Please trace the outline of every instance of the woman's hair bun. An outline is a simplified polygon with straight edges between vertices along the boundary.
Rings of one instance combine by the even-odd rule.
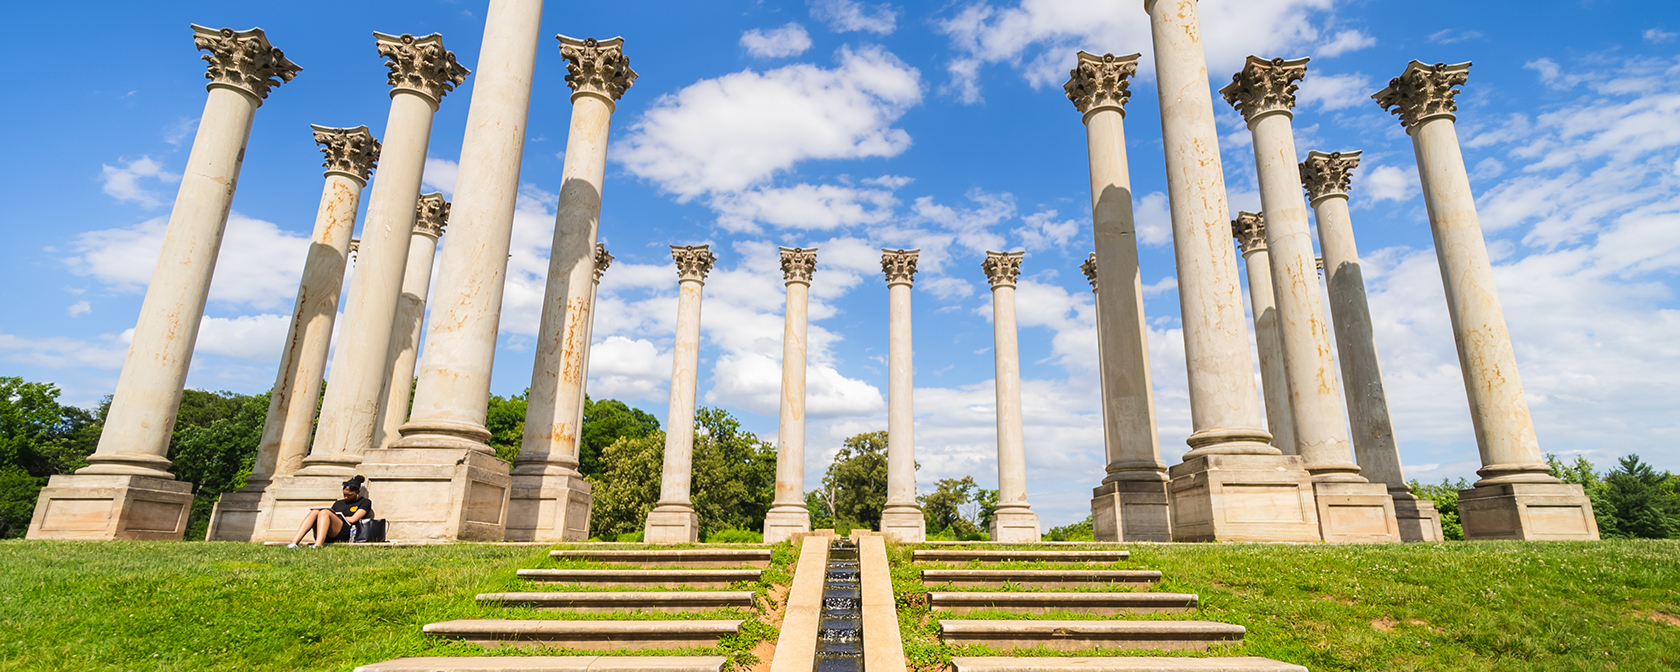
[[[365,476],[358,475],[344,482],[342,487],[347,490],[360,490],[362,485],[366,480]]]

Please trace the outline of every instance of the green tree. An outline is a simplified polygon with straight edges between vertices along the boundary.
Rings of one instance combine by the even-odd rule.
[[[763,521],[774,496],[776,461],[775,447],[751,433],[742,431],[738,420],[722,409],[705,407],[697,411],[693,462],[692,503],[700,519],[702,538],[716,531],[730,529],[762,531]]]
[[[1430,500],[1434,505],[1441,518],[1444,540],[1463,540],[1463,533],[1458,512],[1459,490],[1471,488],[1471,484],[1461,477],[1455,482],[1450,482],[1445,479],[1438,485],[1425,485],[1415,480],[1409,482],[1410,493],[1417,497]]]
[[[242,487],[253,466],[269,404],[269,393],[254,395],[184,389],[171,439],[168,457],[172,464],[170,469],[177,479],[192,484],[194,499],[188,522],[186,540],[203,540],[212,510],[219,495]]]
[[[887,431],[877,431],[855,435],[845,440],[823,478],[821,499],[826,500],[834,525],[878,529],[887,497]]]
[[[580,440],[579,471],[586,476],[601,473],[603,467],[601,456],[606,447],[623,437],[644,437],[660,429],[660,422],[655,416],[614,399],[591,400],[586,396],[583,424]]]
[[[1601,537],[1608,538],[1623,537],[1620,522],[1616,514],[1616,507],[1606,499],[1607,484],[1596,471],[1594,465],[1583,456],[1577,456],[1573,463],[1565,463],[1556,454],[1545,454],[1545,460],[1550,468],[1552,475],[1564,483],[1581,485],[1593,508],[1594,515],[1600,530]]]
[[[977,539],[982,531],[975,516],[964,511],[978,512],[976,499],[980,490],[971,475],[960,479],[942,479],[938,481],[934,492],[918,497],[926,521],[927,529],[938,535],[948,535],[957,540]]]
[[[1094,541],[1094,519],[1089,515],[1081,521],[1064,526],[1052,527],[1044,537],[1045,541]]]
[[[505,461],[512,462],[519,454],[522,444],[524,424],[528,406],[527,400],[529,392],[528,387],[523,393],[504,398],[498,395],[491,395],[488,400],[486,420],[486,428],[491,434],[489,444],[495,451],[497,457]]]
[[[1605,506],[1612,509],[1617,528],[1609,535],[1601,529],[1601,535],[1628,538],[1646,538],[1659,539],[1680,537],[1680,497],[1676,497],[1672,490],[1665,490],[1664,484],[1672,480],[1672,474],[1665,472],[1660,474],[1636,455],[1629,455],[1618,459],[1618,466],[1605,475],[1602,499]],[[1601,504],[1594,502],[1595,510]]]
[[[18,537],[26,533],[40,489],[51,475],[69,472],[86,465],[85,459],[96,447],[108,399],[97,413],[57,403],[61,390],[49,383],[27,382],[17,377],[0,377],[0,537]]]
[[[647,515],[657,502],[661,481],[665,433],[657,430],[641,437],[621,437],[602,451],[603,473],[585,477],[593,488],[593,504],[590,523],[590,536],[609,540],[641,530]]]

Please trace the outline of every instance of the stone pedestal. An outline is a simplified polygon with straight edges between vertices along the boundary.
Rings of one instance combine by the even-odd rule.
[[[764,524],[764,540],[768,543],[791,539],[798,535],[810,532],[810,512],[802,507],[776,507],[767,512]]]
[[[989,530],[990,541],[998,542],[1018,543],[1037,542],[1043,540],[1038,516],[1026,507],[1008,509],[1000,509],[995,512]]]
[[[368,479],[368,495],[375,503],[375,511],[388,522],[387,538],[395,540],[440,540],[503,541],[512,482],[505,462],[474,449],[425,449],[392,449],[377,451],[377,458],[364,462],[361,470]],[[381,506],[386,502],[401,504],[394,506]]]
[[[1440,516],[1432,501],[1416,497],[1408,493],[1397,493],[1390,489],[1401,540],[1405,542],[1439,542],[1445,540]]]
[[[1213,454],[1189,459],[1169,469],[1174,541],[1268,541],[1311,542],[1320,541],[1318,513],[1314,503],[1314,486],[1299,456],[1269,455],[1223,455]]]
[[[1112,481],[1094,489],[1091,504],[1094,539],[1098,541],[1118,542],[1125,541],[1172,541],[1172,524],[1168,501],[1168,483],[1161,481]]]
[[[1313,484],[1321,537],[1327,543],[1381,543],[1398,541],[1400,537],[1394,504],[1383,483],[1371,483],[1318,481]]]
[[[1459,491],[1459,515],[1466,539],[1484,540],[1495,539],[1530,540],[1599,540],[1599,530],[1589,501],[1579,484],[1506,483],[1481,486]]]
[[[505,537],[505,541],[577,541],[589,538],[592,500],[592,485],[575,473],[516,473],[511,474],[512,491],[510,496],[508,521]]]
[[[643,542],[664,544],[687,543],[696,543],[699,539],[699,525],[697,513],[687,504],[659,505],[646,517]]]
[[[193,500],[190,483],[142,476],[69,474],[52,476],[47,486],[41,491],[29,531],[29,539],[82,540],[180,540],[184,535]]]
[[[926,523],[924,514],[919,507],[889,507],[883,513],[879,532],[894,536],[898,541],[906,543],[916,543],[926,540]]]
[[[262,494],[250,541],[256,542],[272,542],[291,541],[306,512],[312,507],[325,506],[342,497],[342,482],[347,479],[337,476],[294,473],[275,477]],[[379,500],[375,500],[377,513],[383,516],[385,512]]]

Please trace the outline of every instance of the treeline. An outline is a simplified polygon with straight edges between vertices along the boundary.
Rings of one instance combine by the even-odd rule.
[[[1553,475],[1565,483],[1580,484],[1591,502],[1601,538],[1636,538],[1669,539],[1680,538],[1680,475],[1665,471],[1659,473],[1636,454],[1618,458],[1618,464],[1602,474],[1584,457],[1577,457],[1573,463],[1566,463],[1555,455],[1547,454],[1546,459]],[[1464,539],[1458,512],[1458,491],[1473,486],[1468,480],[1461,478],[1456,481],[1443,480],[1441,484],[1425,485],[1414,480],[1409,483],[1413,495],[1431,500],[1441,514],[1444,537],[1454,540]]]

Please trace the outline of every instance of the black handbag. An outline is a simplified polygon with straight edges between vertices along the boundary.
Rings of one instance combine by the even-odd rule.
[[[382,519],[365,519],[353,523],[351,527],[349,543],[374,543],[386,541],[386,521]]]

